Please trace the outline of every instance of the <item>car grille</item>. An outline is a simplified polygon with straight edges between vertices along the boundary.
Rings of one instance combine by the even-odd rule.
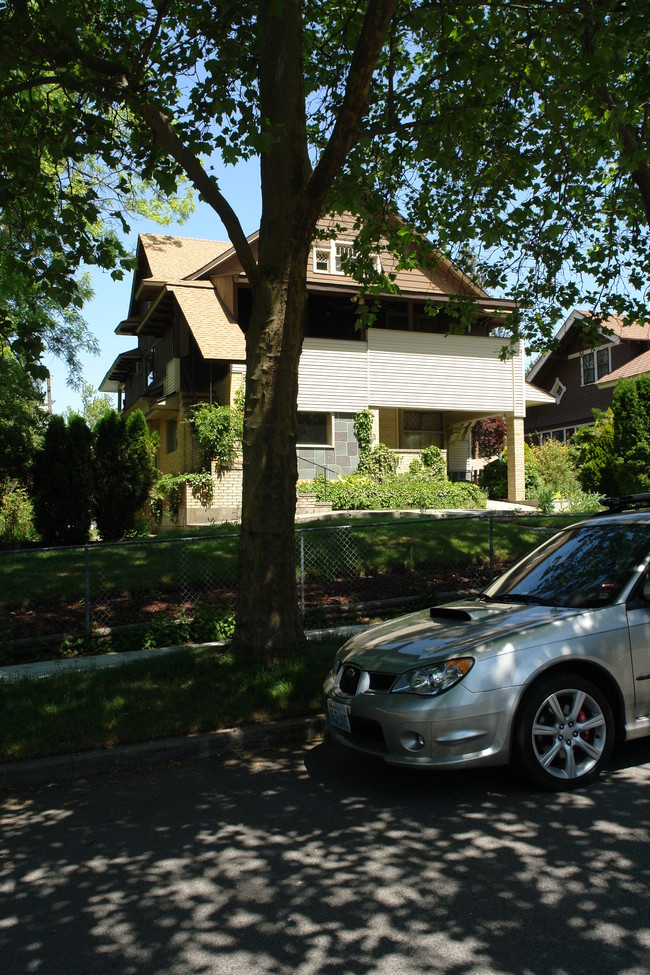
[[[356,694],[361,674],[361,669],[355,665],[345,665],[343,669],[339,683],[340,690],[345,694],[351,696]],[[389,692],[398,675],[380,672],[369,672],[369,689],[373,691],[385,692]]]

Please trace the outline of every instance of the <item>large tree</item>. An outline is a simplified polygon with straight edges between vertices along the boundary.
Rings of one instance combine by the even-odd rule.
[[[14,0],[0,21],[0,95],[10,134],[28,117],[34,92],[56,93],[53,114],[42,100],[38,107],[48,139],[76,159],[95,153],[110,170],[133,169],[170,191],[182,172],[224,223],[252,289],[252,315],[247,337],[243,502],[236,645],[259,654],[294,650],[301,632],[295,593],[293,521],[295,508],[297,372],[305,322],[307,257],[318,217],[326,210],[354,210],[360,217],[356,272],[370,291],[393,288],[368,258],[382,233],[406,265],[435,260],[430,246],[395,215],[400,208],[414,227],[431,233],[440,248],[472,248],[476,269],[490,287],[506,287],[522,297],[567,303],[579,294],[575,275],[597,274],[590,298],[602,302],[621,276],[638,287],[648,254],[647,0],[629,6],[612,0],[517,4],[465,2],[453,5],[427,0],[342,0],[327,5],[313,0],[110,0],[35,0],[30,4]],[[203,165],[206,157],[229,164],[254,156],[260,159],[262,207],[257,261],[214,170]],[[533,333],[553,324],[532,314]],[[20,148],[31,156],[32,136]],[[95,205],[91,186],[87,206]]]

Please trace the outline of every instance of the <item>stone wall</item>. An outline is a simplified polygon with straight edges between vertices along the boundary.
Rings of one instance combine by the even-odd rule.
[[[323,474],[323,467],[328,467],[328,477],[332,476],[331,471],[336,476],[351,474],[358,467],[359,451],[358,445],[354,432],[354,414],[349,414],[333,415],[332,422],[333,447],[298,447],[298,476],[300,480],[312,480],[316,477]]]

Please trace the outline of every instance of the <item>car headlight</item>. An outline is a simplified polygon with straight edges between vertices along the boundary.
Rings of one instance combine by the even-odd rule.
[[[474,663],[473,658],[462,657],[452,659],[435,664],[426,665],[415,670],[407,672],[398,679],[393,688],[393,692],[400,692],[413,693],[426,696],[433,696],[445,692],[463,679],[471,669]]]

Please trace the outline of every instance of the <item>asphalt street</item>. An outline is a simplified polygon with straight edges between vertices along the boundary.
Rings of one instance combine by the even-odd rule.
[[[0,971],[5,975],[101,975],[108,972],[123,975],[389,975],[583,975],[647,975],[650,970],[650,742],[646,740],[617,750],[611,773],[584,792],[551,795],[526,789],[506,770],[437,774],[392,769],[325,742],[303,748],[293,746],[225,761],[188,761],[142,770],[127,770],[90,779],[21,789],[0,801]]]

